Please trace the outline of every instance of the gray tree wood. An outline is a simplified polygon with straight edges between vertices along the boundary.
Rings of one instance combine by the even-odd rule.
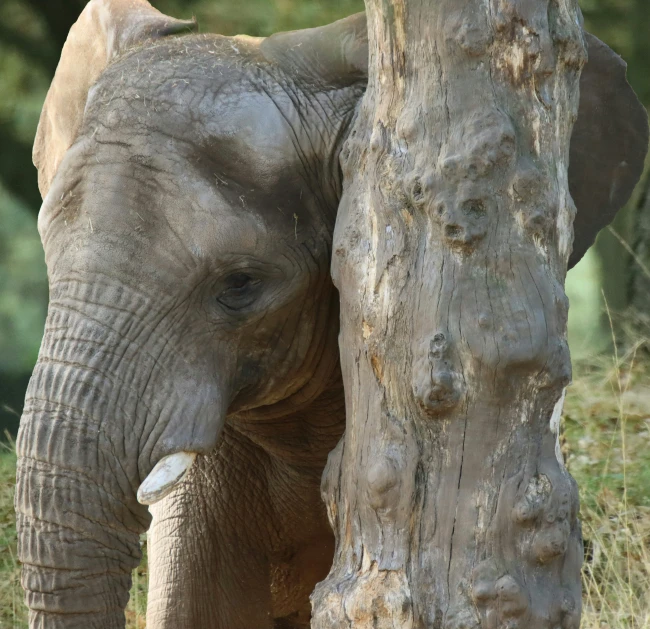
[[[323,493],[338,542],[332,571],[312,595],[313,628],[577,629],[580,623],[582,546],[576,485],[565,468],[556,442],[559,418],[571,370],[566,336],[567,300],[563,290],[575,211],[567,180],[569,141],[577,110],[579,77],[587,53],[576,0],[366,0],[370,57],[368,88],[342,159],[346,182],[334,237],[333,276],[341,296],[341,354],[348,418],[345,438],[331,455],[323,479]]]

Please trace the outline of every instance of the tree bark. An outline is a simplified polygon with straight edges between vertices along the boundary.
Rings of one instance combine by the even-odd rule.
[[[578,629],[581,609],[580,574],[582,547],[576,485],[564,467],[556,440],[564,390],[570,379],[570,359],[566,339],[567,301],[563,290],[575,208],[568,191],[567,172],[570,134],[577,110],[579,77],[586,53],[576,0],[366,0],[370,54],[368,89],[342,157],[345,185],[334,237],[333,276],[341,296],[341,357],[346,389],[347,425],[345,438],[331,455],[323,479],[323,494],[338,542],[332,571],[313,593],[313,628]]]

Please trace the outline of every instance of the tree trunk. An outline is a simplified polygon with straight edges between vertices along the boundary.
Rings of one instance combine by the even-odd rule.
[[[636,331],[646,336],[650,336],[650,172],[647,172],[642,183],[642,188],[634,208],[633,221],[634,225],[632,232],[634,236],[632,242],[634,254],[630,263],[630,271],[629,292],[630,302],[635,314]]]
[[[599,289],[603,296],[599,302],[601,313],[602,324],[611,343],[610,318],[607,313],[609,309],[617,333],[621,331],[619,325],[622,321],[620,316],[630,305],[630,293],[629,289],[631,265],[631,257],[623,242],[629,245],[632,239],[632,229],[634,214],[634,208],[628,205],[620,211],[610,225],[599,233],[594,246],[596,250],[600,273],[600,284]]]
[[[629,13],[629,27],[632,32],[632,54],[630,58],[629,79],[641,101],[647,108],[650,104],[650,79],[648,75],[647,64],[650,57],[650,40],[648,36],[650,29],[650,15],[647,0],[633,0],[631,9]]]
[[[582,553],[577,487],[564,467],[556,442],[564,389],[571,378],[566,335],[567,303],[563,290],[575,208],[568,191],[567,172],[570,133],[577,112],[579,75],[586,55],[576,0],[366,0],[370,56],[369,86],[341,161],[346,181],[334,238],[333,275],[342,297],[341,357],[346,389],[347,427],[345,438],[331,455],[323,479],[323,493],[338,543],[333,568],[313,594],[313,628],[577,629],[581,615],[580,569]]]

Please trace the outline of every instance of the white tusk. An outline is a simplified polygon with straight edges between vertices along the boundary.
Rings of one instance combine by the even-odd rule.
[[[140,486],[137,493],[137,498],[138,502],[144,505],[151,505],[159,501],[167,495],[181,482],[192,465],[197,455],[196,453],[186,452],[182,451],[177,453],[166,456],[157,463],[153,469]]]

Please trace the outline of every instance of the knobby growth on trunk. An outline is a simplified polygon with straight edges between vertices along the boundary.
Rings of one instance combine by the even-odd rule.
[[[576,0],[366,0],[370,50],[368,90],[341,160],[346,181],[335,234],[333,274],[341,295],[342,329],[340,342],[348,418],[345,439],[330,456],[322,488],[338,544],[333,569],[313,594],[313,628],[578,629],[580,617],[580,568],[582,556],[577,489],[562,462],[556,439],[563,392],[570,379],[570,358],[566,340],[567,302],[563,289],[575,210],[567,182],[569,141],[577,110],[579,75],[587,54]]]

